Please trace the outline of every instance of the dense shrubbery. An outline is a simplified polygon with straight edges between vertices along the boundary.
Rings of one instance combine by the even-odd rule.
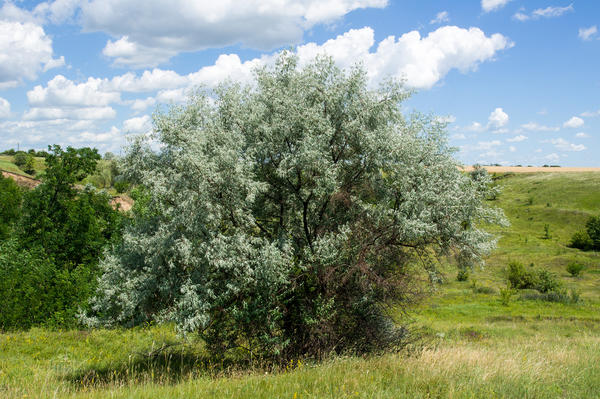
[[[95,286],[98,273],[98,260],[106,245],[119,237],[121,217],[109,204],[109,196],[90,187],[76,189],[75,184],[95,169],[99,157],[96,151],[88,148],[63,150],[58,146],[53,146],[46,160],[47,167],[42,184],[24,194],[11,180],[0,179],[0,232],[5,239],[0,248],[0,329],[27,328],[34,325],[70,326],[76,322],[76,313],[80,307],[85,307],[86,301]]]
[[[567,265],[566,269],[569,274],[574,277],[576,277],[580,275],[584,269],[586,267],[582,264],[577,262],[571,262]]]
[[[336,68],[330,59],[320,59],[300,70],[294,57],[283,56],[274,69],[259,70],[255,87],[223,86],[210,96],[199,93],[188,105],[157,116],[155,142],[160,142],[159,152],[142,138],[133,144],[125,159],[125,175],[138,185],[132,223],[125,228],[122,242],[101,263],[104,272],[88,323],[92,325],[136,325],[155,320],[176,322],[180,331],[199,333],[215,355],[223,356],[230,351],[248,350],[252,355],[285,359],[304,355],[317,356],[334,351],[370,351],[399,343],[406,331],[393,321],[391,304],[405,309],[418,293],[417,267],[434,281],[437,277],[435,262],[438,256],[455,255],[462,268],[472,266],[491,246],[489,235],[476,227],[479,221],[495,222],[501,219],[499,212],[483,204],[489,193],[490,176],[481,172],[473,178],[460,172],[445,139],[444,125],[417,114],[405,119],[399,106],[408,94],[395,84],[383,85],[379,91],[368,91],[366,73],[357,68],[347,74]]]
[[[11,178],[4,178],[0,173],[0,240],[8,239],[15,223],[17,222],[20,216],[21,205],[23,194],[22,190]]]
[[[569,244],[570,247],[585,250],[593,250],[600,251],[600,216],[595,217],[590,217],[586,223],[586,229],[577,232],[573,235]]]
[[[560,287],[560,283],[555,274],[545,269],[526,269],[521,262],[514,261],[509,263],[507,273],[507,278],[512,288],[519,289],[534,289],[540,292],[545,293],[553,291]]]

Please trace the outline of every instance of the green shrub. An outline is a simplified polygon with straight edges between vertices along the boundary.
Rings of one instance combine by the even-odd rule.
[[[553,273],[545,269],[540,269],[542,270],[537,271],[537,284],[532,288],[534,288],[543,293],[546,293],[554,291],[560,288],[560,283],[557,278],[556,274]]]
[[[508,274],[507,279],[511,286],[516,289],[523,289],[534,288],[537,286],[538,282],[537,276],[534,270],[526,270],[522,263],[515,261],[511,261],[508,266]]]
[[[569,244],[568,245],[569,247],[584,250],[591,250],[594,245],[587,231],[588,230],[582,230],[577,232],[573,235]]]
[[[569,274],[573,277],[575,277],[579,276],[584,269],[584,265],[580,263],[574,262],[572,262],[567,265],[566,269]]]
[[[467,269],[463,268],[462,268],[458,271],[457,276],[457,281],[463,282],[468,281],[469,277],[469,272]]]
[[[14,154],[13,159],[13,163],[19,167],[21,167],[25,165],[29,156],[28,154],[22,151],[19,151]]]
[[[513,287],[512,287],[509,282],[506,287],[507,288],[500,289],[500,300],[502,305],[507,307],[510,303],[512,297],[515,293],[515,291]]]
[[[596,250],[600,250],[600,216],[595,217],[590,217],[586,223],[586,229],[592,243],[592,249]]]
[[[475,293],[486,294],[494,294],[498,291],[492,287],[484,286],[477,286],[473,288],[473,292]]]
[[[581,301],[579,293],[575,290],[568,291],[564,289],[559,288],[548,292],[543,293],[535,290],[528,290],[522,293],[520,297],[521,300],[534,300],[539,301],[560,303],[569,304],[573,304],[578,303]]]
[[[560,287],[560,283],[558,280],[556,275],[545,269],[534,270],[526,270],[522,263],[514,261],[509,263],[509,266],[507,272],[507,279],[511,286],[516,289],[534,289],[544,293],[555,290]]]
[[[0,240],[8,238],[16,221],[19,219],[21,211],[21,205],[23,193],[21,188],[10,178],[4,178],[0,173]]]
[[[52,258],[47,257],[44,251],[40,248],[33,248],[26,250],[21,249],[15,239],[0,244],[0,310],[0,330],[28,329],[33,326],[74,327],[77,323],[76,316],[80,308],[85,309],[87,301],[95,286],[96,274],[94,269],[84,266],[75,266],[69,269],[57,266]]]

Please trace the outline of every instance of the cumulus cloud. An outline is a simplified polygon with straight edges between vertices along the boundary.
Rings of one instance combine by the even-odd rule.
[[[501,145],[501,141],[497,140],[493,140],[491,141],[484,141],[478,142],[476,146],[475,147],[476,150],[489,150],[493,148]]]
[[[18,85],[25,79],[32,80],[36,79],[40,71],[49,69],[64,65],[64,58],[54,59],[53,56],[52,41],[45,33],[42,27],[29,22],[24,23],[5,21],[0,20],[0,88],[13,87]]]
[[[407,86],[424,89],[430,88],[442,79],[451,69],[457,69],[464,73],[476,69],[481,62],[492,60],[499,51],[509,48],[514,44],[502,34],[494,34],[488,37],[478,28],[465,29],[454,26],[444,26],[423,37],[416,31],[411,31],[397,38],[390,36],[378,43],[375,51],[369,51],[374,44],[374,31],[368,27],[349,31],[320,45],[313,43],[298,47],[299,59],[308,61],[318,54],[330,54],[339,65],[344,67],[352,65],[359,61],[363,62],[372,80],[376,81],[387,76],[392,76],[406,79]]]
[[[585,150],[587,148],[582,144],[574,144],[567,141],[562,138],[558,138],[556,139],[552,139],[548,141],[558,149],[562,151],[572,151],[577,152]]]
[[[588,138],[590,137],[587,133],[583,132],[579,132],[575,134],[575,137],[580,138]]]
[[[492,111],[488,119],[489,126],[493,127],[494,128],[500,128],[504,126],[508,123],[509,119],[509,118],[508,114],[504,112],[502,108],[497,108],[493,111]]]
[[[584,117],[596,117],[600,116],[600,109],[596,111],[588,111],[581,113],[581,116]]]
[[[559,155],[555,153],[552,153],[547,155],[543,158],[549,161],[555,162],[559,160],[560,158],[560,156]]]
[[[120,93],[109,88],[106,80],[90,77],[87,81],[77,84],[61,75],[58,75],[48,82],[46,88],[38,85],[26,93],[30,104],[37,107],[67,105],[65,106],[92,106],[96,107],[101,106],[105,106],[111,103],[120,101]]]
[[[519,135],[512,138],[507,139],[506,141],[509,142],[521,142],[527,139],[528,137],[523,135]]]
[[[551,6],[544,8],[535,9],[531,14],[527,14],[523,12],[518,12],[512,17],[522,22],[524,22],[533,19],[558,17],[568,12],[574,11],[573,5],[571,3],[569,6],[561,7]]]
[[[471,124],[463,128],[464,130],[472,132],[481,132],[485,130],[485,128],[481,123],[477,122],[472,122]]]
[[[68,107],[50,107],[32,108],[23,114],[23,120],[59,120],[63,119],[74,120],[106,120],[116,118],[116,111],[111,107],[75,107],[74,108]]]
[[[10,116],[11,111],[10,102],[5,99],[0,97],[0,118],[6,118]]]
[[[596,25],[595,25],[588,28],[580,28],[578,34],[579,38],[585,41],[589,41],[590,40],[597,34],[598,30]]]
[[[446,11],[442,11],[438,13],[437,13],[435,18],[430,21],[430,24],[439,24],[447,22],[449,22],[450,18],[449,17],[449,13]]]
[[[584,120],[576,116],[574,116],[571,118],[563,124],[563,127],[568,128],[576,128],[580,127],[584,125]]]
[[[561,129],[559,127],[555,127],[543,125],[539,124],[535,122],[530,122],[528,123],[520,125],[522,129],[530,131],[557,131]]]
[[[128,119],[123,122],[123,131],[130,133],[144,133],[150,131],[152,127],[151,119],[149,115],[144,115],[140,117],[136,117]]]
[[[104,54],[115,59],[116,64],[138,67],[145,66],[154,66],[166,61],[172,56],[180,52],[222,47],[237,44],[257,49],[268,49],[300,42],[305,31],[316,25],[335,21],[353,10],[367,8],[384,8],[388,0],[306,0],[301,2],[290,0],[248,0],[241,2],[225,0],[219,2],[175,0],[171,2],[156,0],[91,0],[81,4],[81,21],[84,31],[103,31],[117,40],[109,40],[104,50]],[[134,24],[130,15],[136,15]]]
[[[512,0],[481,0],[481,6],[484,12],[488,12],[495,11],[503,7]]]
[[[517,151],[516,147],[512,146],[509,146],[509,151],[511,152],[515,152]]]

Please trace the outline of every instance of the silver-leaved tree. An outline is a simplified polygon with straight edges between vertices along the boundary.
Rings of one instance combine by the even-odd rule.
[[[407,307],[418,290],[417,275],[435,276],[434,258],[453,256],[461,267],[472,265],[494,245],[491,236],[477,227],[482,223],[502,220],[501,213],[484,204],[490,181],[484,173],[473,178],[461,172],[447,144],[443,124],[421,115],[403,116],[400,103],[409,95],[400,85],[390,81],[376,90],[369,89],[366,72],[360,68],[342,71],[324,56],[301,68],[293,55],[282,55],[274,67],[256,70],[256,80],[249,88],[229,83],[210,93],[195,95],[185,107],[174,107],[154,118],[154,137],[138,140],[130,148],[123,167],[139,188],[132,221],[124,230],[122,243],[111,250],[101,263],[103,273],[88,321],[89,325],[135,325],[155,320],[175,322],[181,332],[198,332],[215,355],[233,348],[245,348],[254,354],[284,358],[301,355],[317,356],[334,351],[382,349],[398,343],[404,331],[391,315]]]

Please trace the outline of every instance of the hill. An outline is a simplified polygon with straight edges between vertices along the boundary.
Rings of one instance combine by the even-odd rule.
[[[583,226],[588,216],[600,214],[600,173],[553,173],[499,174],[495,181],[502,192],[489,204],[503,208],[511,223],[510,227],[493,229],[499,238],[498,247],[488,258],[485,266],[474,270],[467,281],[456,281],[456,269],[444,267],[445,281],[413,315],[413,325],[421,330],[424,338],[408,352],[366,357],[339,357],[315,365],[300,358],[280,371],[241,371],[206,363],[201,344],[177,338],[171,326],[151,326],[132,330],[52,331],[44,329],[0,334],[0,392],[7,398],[35,397],[126,398],[178,397],[329,398],[594,398],[600,391],[600,253],[581,251],[567,247],[570,236]],[[514,292],[506,304],[502,303],[501,292],[506,289],[505,269],[509,261],[520,261],[528,270],[547,269],[568,289],[580,295],[580,301],[548,302],[528,291]],[[571,277],[566,271],[566,264],[576,261],[587,266],[581,277]]]

